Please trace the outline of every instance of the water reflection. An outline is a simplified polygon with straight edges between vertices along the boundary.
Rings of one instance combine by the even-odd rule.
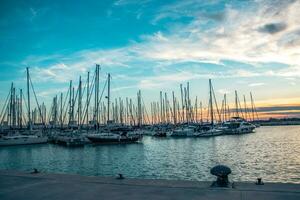
[[[237,181],[253,181],[258,177],[263,177],[264,181],[291,182],[300,183],[300,126],[292,126],[288,127],[262,127],[257,129],[257,133],[238,136],[222,136],[211,138],[188,138],[170,139],[145,137],[142,144],[114,145],[110,145],[96,146],[90,145],[83,148],[67,148],[50,144],[42,145],[10,147],[0,148],[0,169],[11,169],[28,170],[35,168],[46,172],[67,173],[73,173],[89,175],[114,176],[119,173],[121,173],[128,177],[147,178],[181,179],[192,180],[210,180],[215,179],[209,173],[210,168],[215,165],[220,163],[230,166],[233,172],[231,178]]]

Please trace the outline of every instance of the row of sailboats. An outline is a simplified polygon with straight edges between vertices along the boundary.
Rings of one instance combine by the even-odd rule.
[[[20,141],[19,144],[28,144],[41,143],[49,141],[64,144],[68,146],[79,145],[83,145],[88,142],[107,143],[120,143],[135,142],[141,140],[143,135],[182,137],[206,137],[227,134],[239,134],[253,132],[256,127],[248,121],[254,122],[258,117],[251,93],[251,107],[250,112],[246,105],[245,95],[244,100],[245,107],[243,111],[238,98],[237,92],[235,92],[235,109],[230,109],[225,94],[223,99],[221,109],[218,108],[217,102],[211,80],[209,80],[209,101],[206,113],[207,115],[205,122],[202,103],[196,98],[194,106],[190,97],[190,87],[188,82],[186,87],[180,84],[181,101],[178,100],[173,91],[171,104],[166,93],[160,92],[160,97],[158,102],[151,102],[149,108],[146,107],[139,89],[136,101],[130,98],[122,99],[121,97],[111,100],[111,76],[109,73],[103,85],[103,89],[100,88],[100,66],[96,64],[96,68],[92,78],[90,80],[90,71],[87,75],[86,83],[84,85],[80,75],[78,85],[76,91],[72,81],[70,81],[68,90],[65,94],[56,95],[53,99],[51,107],[47,113],[45,103],[39,104],[30,76],[29,68],[26,68],[27,80],[27,102],[22,90],[16,95],[16,90],[13,84],[0,116],[1,123],[0,130],[0,145],[15,144],[16,141]],[[37,108],[31,109],[31,93],[32,91]],[[27,110],[27,115],[24,115],[23,108],[24,104]],[[229,118],[233,116],[234,114],[235,118]]]

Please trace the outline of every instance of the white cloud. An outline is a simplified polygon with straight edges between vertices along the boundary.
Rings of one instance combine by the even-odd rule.
[[[218,89],[217,92],[224,95],[225,94],[229,94],[232,92],[229,90],[224,88],[222,89]]]
[[[236,8],[228,4],[222,13],[209,14],[200,10],[203,4],[196,4],[195,0],[181,2],[163,7],[158,12],[156,22],[163,18],[177,18],[181,16],[190,16],[194,19],[189,23],[170,26],[166,33],[159,31],[151,35],[142,36],[140,42],[132,42],[127,46],[120,48],[104,50],[94,49],[82,51],[66,56],[57,55],[37,57],[29,57],[22,63],[33,66],[32,71],[44,80],[64,82],[70,79],[76,79],[79,75],[93,69],[96,62],[107,68],[129,68],[144,69],[144,62],[157,70],[155,76],[147,77],[146,73],[136,79],[140,79],[139,86],[145,88],[158,87],[164,85],[158,82],[179,82],[201,77],[211,78],[271,76],[300,77],[300,46],[296,45],[300,38],[300,19],[297,14],[300,9],[300,0],[293,3],[289,1],[258,1],[241,8]],[[259,72],[254,69],[230,68],[224,71],[206,72],[202,74],[192,68],[189,72],[186,68],[184,73],[170,70],[170,75],[163,74],[159,71],[178,63],[189,65],[188,62],[203,62],[226,66],[219,60],[230,60],[257,65],[270,62],[284,63],[291,67],[277,70],[271,69],[264,70],[262,66]],[[284,29],[272,34],[259,31],[262,27],[272,27],[277,23],[284,23]],[[215,25],[210,27],[204,27],[209,20],[216,20]],[[40,66],[40,62],[55,60],[52,64]],[[124,5],[133,1],[118,1],[115,5]],[[208,2],[209,6],[219,1]],[[163,80],[171,79],[174,74],[175,80]]]
[[[171,28],[171,34],[164,36],[164,40],[157,41],[154,39],[150,40],[139,48],[140,54],[148,59],[165,60],[187,60],[191,59],[198,60],[217,60],[224,59],[254,63],[260,62],[264,63],[269,62],[274,62],[285,63],[289,65],[300,63],[300,47],[296,45],[300,40],[300,19],[297,12],[300,8],[300,0],[293,3],[290,0],[285,3],[281,1],[277,2],[269,1],[260,1],[256,4],[240,9],[228,5],[224,11],[224,17],[222,21],[218,22],[218,25],[211,28],[205,28],[204,24],[208,22],[203,19],[203,13],[193,9],[194,4],[197,7],[194,1],[184,1],[168,7],[161,10],[158,16],[162,17],[172,17],[176,14],[177,17],[189,15],[195,17],[191,23],[178,26]],[[265,33],[260,32],[259,29],[264,26],[273,27],[275,23],[280,23],[284,24],[285,28],[275,34]],[[194,13],[186,13],[184,10],[190,7]],[[152,38],[158,38],[156,33]]]
[[[251,83],[247,85],[250,87],[256,87],[265,85],[265,83],[260,82],[258,83]]]

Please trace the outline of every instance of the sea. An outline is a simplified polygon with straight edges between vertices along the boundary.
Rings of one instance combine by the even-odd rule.
[[[145,136],[141,142],[133,144],[103,145],[87,145],[83,147],[70,148],[53,144],[28,145],[18,146],[0,147],[0,169],[17,170],[30,172],[35,168],[42,172],[47,173],[77,174],[91,176],[116,176],[121,173],[125,177],[144,179],[160,179],[183,180],[211,181],[216,178],[210,174],[210,169],[216,165],[222,164],[230,167],[232,172],[229,176],[230,180],[235,182],[244,181],[254,182],[258,177],[267,182],[300,183],[300,126],[266,126],[257,128],[255,133],[240,135],[228,135],[206,138],[160,138]]]

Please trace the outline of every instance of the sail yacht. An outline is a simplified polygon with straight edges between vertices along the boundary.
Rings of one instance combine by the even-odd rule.
[[[107,102],[108,107],[107,112],[107,128],[108,129],[103,132],[99,132],[101,131],[97,129],[96,128],[95,133],[86,135],[87,138],[93,143],[118,143],[130,143],[139,141],[142,137],[142,135],[140,134],[136,134],[131,130],[126,127],[120,127],[111,120],[110,119],[110,78],[111,80],[110,74],[108,74],[107,85],[108,89]]]
[[[255,131],[256,126],[246,121],[242,118],[238,117],[232,117],[231,120],[227,121],[222,124],[222,130],[223,130],[225,134],[242,134],[251,133]]]
[[[40,144],[49,142],[48,141],[48,138],[44,136],[32,135],[13,135],[11,136],[0,136],[0,146],[4,146],[19,145]]]

